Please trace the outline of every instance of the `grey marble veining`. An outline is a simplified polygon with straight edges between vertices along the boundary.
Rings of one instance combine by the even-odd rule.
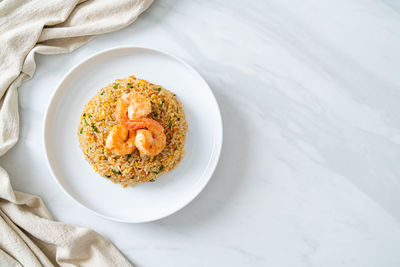
[[[21,133],[19,142],[0,162],[9,173],[14,187],[19,190],[40,195],[58,220],[95,229],[115,243],[132,262],[142,266],[400,266],[400,5],[395,1],[352,0],[346,1],[223,1],[158,1],[131,26],[118,32],[101,36],[71,54],[52,56],[37,56],[37,71],[34,78],[20,88]],[[45,162],[41,129],[45,107],[55,86],[66,72],[82,59],[98,51],[118,45],[150,46],[170,52],[182,58],[200,72],[210,85],[221,108],[224,130],[224,142],[220,162],[208,186],[192,203],[174,215],[153,223],[133,225],[110,222],[89,213],[63,194],[51,177]]]

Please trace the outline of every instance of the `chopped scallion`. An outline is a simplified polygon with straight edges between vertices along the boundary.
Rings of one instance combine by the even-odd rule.
[[[119,83],[116,83],[113,87],[115,90],[119,85]]]
[[[119,171],[112,170],[113,173],[119,175],[121,175],[121,172]]]
[[[86,126],[88,126],[89,125],[85,117],[83,120]]]
[[[80,134],[82,134],[83,130],[83,128],[80,129]]]

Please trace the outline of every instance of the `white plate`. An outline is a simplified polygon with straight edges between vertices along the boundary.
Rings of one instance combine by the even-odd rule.
[[[197,196],[209,180],[217,164],[222,144],[222,125],[220,113],[215,97],[207,84],[195,70],[181,60],[164,52],[148,48],[130,47],[119,47],[98,53],[84,60],[67,73],[52,96],[45,115],[44,128],[44,140],[46,155],[51,172],[66,194],[88,209],[105,218],[123,222],[146,222],[160,219],[181,209]],[[138,77],[163,86],[176,94],[183,104],[189,128],[185,148],[186,154],[178,167],[174,170],[161,176],[154,183],[144,183],[132,188],[125,188],[99,176],[86,161],[79,146],[77,131],[80,115],[87,102],[102,88],[116,79],[127,77],[133,74]]]

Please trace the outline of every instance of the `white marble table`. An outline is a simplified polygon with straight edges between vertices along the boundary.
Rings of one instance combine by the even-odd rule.
[[[393,0],[303,1],[158,1],[131,26],[118,32],[101,36],[71,54],[52,56],[37,56],[37,71],[34,77],[20,88],[21,133],[19,142],[0,162],[10,175],[14,189],[40,195],[58,220],[95,229],[116,244],[131,261],[139,266],[360,266],[400,266],[400,3]],[[90,213],[67,197],[56,184],[46,166],[42,138],[43,114],[52,92],[63,75],[83,58],[101,50],[120,45],[134,45],[160,48],[181,57],[197,69],[209,83],[220,105],[224,126],[224,142],[221,158],[215,174],[206,188],[192,203],[178,213],[159,221],[143,224],[125,224],[108,221]]]

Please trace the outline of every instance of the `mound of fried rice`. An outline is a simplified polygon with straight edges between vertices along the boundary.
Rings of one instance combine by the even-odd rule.
[[[89,102],[83,110],[78,128],[78,135],[81,148],[87,161],[92,165],[94,170],[104,177],[115,183],[120,183],[123,187],[130,186],[145,182],[152,182],[162,174],[172,170],[178,165],[184,155],[185,136],[188,128],[182,104],[177,98],[175,94],[159,85],[153,84],[141,79],[137,79],[134,75],[126,79],[119,79],[100,90]],[[118,124],[114,115],[115,108],[117,100],[124,94],[130,93],[132,90],[141,93],[151,101],[152,108],[152,112],[148,117],[158,121],[163,125],[166,136],[166,146],[161,153],[155,156],[151,156],[141,155],[137,149],[131,154],[123,156],[114,155],[105,149],[105,142],[108,135],[113,126]]]

